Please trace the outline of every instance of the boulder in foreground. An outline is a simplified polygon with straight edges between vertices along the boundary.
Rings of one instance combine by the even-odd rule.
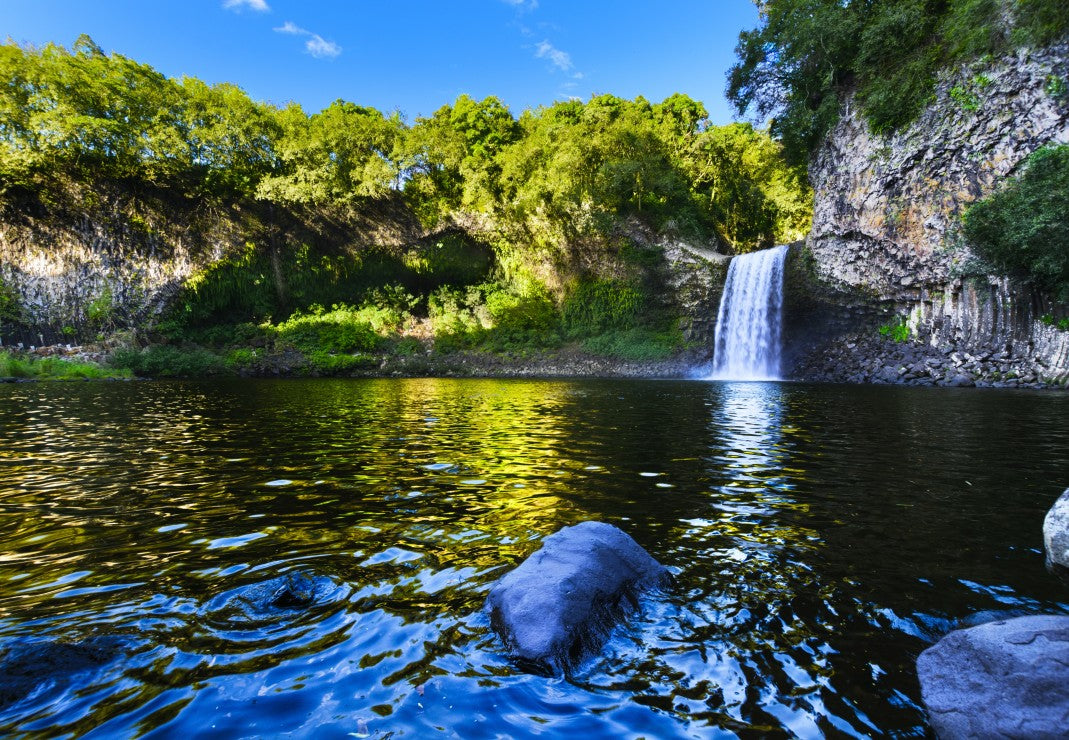
[[[1069,488],[1057,500],[1045,516],[1043,528],[1043,537],[1047,560],[1048,564],[1053,565],[1055,570],[1060,569],[1065,573],[1065,569],[1069,569]]]
[[[917,664],[922,696],[933,730],[942,739],[976,737],[1041,738],[1063,738],[1069,727],[1069,616],[1028,616],[994,622],[952,632],[919,656]]]
[[[669,578],[668,572],[628,535],[614,526],[600,522],[585,522],[563,529],[546,538],[541,548],[492,586],[488,599],[492,624],[509,648],[513,658],[523,667],[540,672],[555,672],[572,666],[585,655],[598,649],[616,621],[631,607],[635,607],[637,592],[645,587],[665,584]]]

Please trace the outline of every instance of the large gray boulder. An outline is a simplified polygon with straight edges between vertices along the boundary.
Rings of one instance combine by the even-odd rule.
[[[584,522],[563,529],[546,538],[541,548],[492,586],[488,599],[492,625],[506,643],[514,660],[523,667],[533,671],[554,673],[572,666],[585,655],[598,649],[618,619],[637,604],[636,595],[641,588],[667,583],[669,573],[628,535],[614,526],[599,522]]]
[[[1048,563],[1063,569],[1069,568],[1069,489],[1067,489],[1056,501],[1044,518],[1043,535],[1047,559]]]
[[[1065,738],[1069,732],[1069,616],[1028,616],[994,622],[952,632],[919,656],[917,664],[922,696],[932,726],[939,738]]]

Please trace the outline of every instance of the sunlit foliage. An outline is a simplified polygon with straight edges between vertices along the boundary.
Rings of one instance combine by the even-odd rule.
[[[837,118],[845,93],[856,90],[870,128],[877,133],[889,132],[908,124],[931,98],[938,71],[956,63],[1003,51],[1015,45],[1046,44],[1069,33],[1069,17],[1063,0],[797,0],[767,0],[760,3],[760,26],[742,33],[736,50],[738,61],[730,72],[727,94],[740,114],[749,112],[761,119],[772,117],[771,134],[782,140],[792,161],[803,162]]]

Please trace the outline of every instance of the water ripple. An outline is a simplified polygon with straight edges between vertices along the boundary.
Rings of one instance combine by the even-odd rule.
[[[934,389],[853,389],[752,383],[404,381],[13,385],[0,389],[0,689],[0,733],[258,736],[263,734],[488,737],[577,732],[600,736],[698,737],[767,734],[871,736],[925,732],[911,660],[928,644],[979,615],[1069,610],[1061,591],[1043,569],[1038,522],[1069,473],[1069,399],[1043,394],[953,394]],[[675,587],[643,598],[635,617],[615,630],[603,651],[565,679],[524,674],[507,661],[482,608],[490,584],[562,526],[590,518],[618,523],[672,570]]]

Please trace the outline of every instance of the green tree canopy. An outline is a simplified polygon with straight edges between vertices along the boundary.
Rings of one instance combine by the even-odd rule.
[[[729,72],[727,94],[740,115],[749,113],[760,119],[772,118],[771,133],[784,142],[787,154],[793,162],[803,162],[838,116],[840,104],[845,93],[856,89],[870,128],[879,133],[893,130],[911,122],[931,96],[937,72],[944,67],[978,55],[1000,51],[1012,44],[1039,44],[1051,41],[1069,32],[1069,18],[1063,0],[1017,0],[1007,3],[996,0],[765,0],[761,2],[759,27],[741,33],[736,52],[738,60]],[[1009,9],[1014,31],[1011,35],[1003,19],[1003,6]]]

